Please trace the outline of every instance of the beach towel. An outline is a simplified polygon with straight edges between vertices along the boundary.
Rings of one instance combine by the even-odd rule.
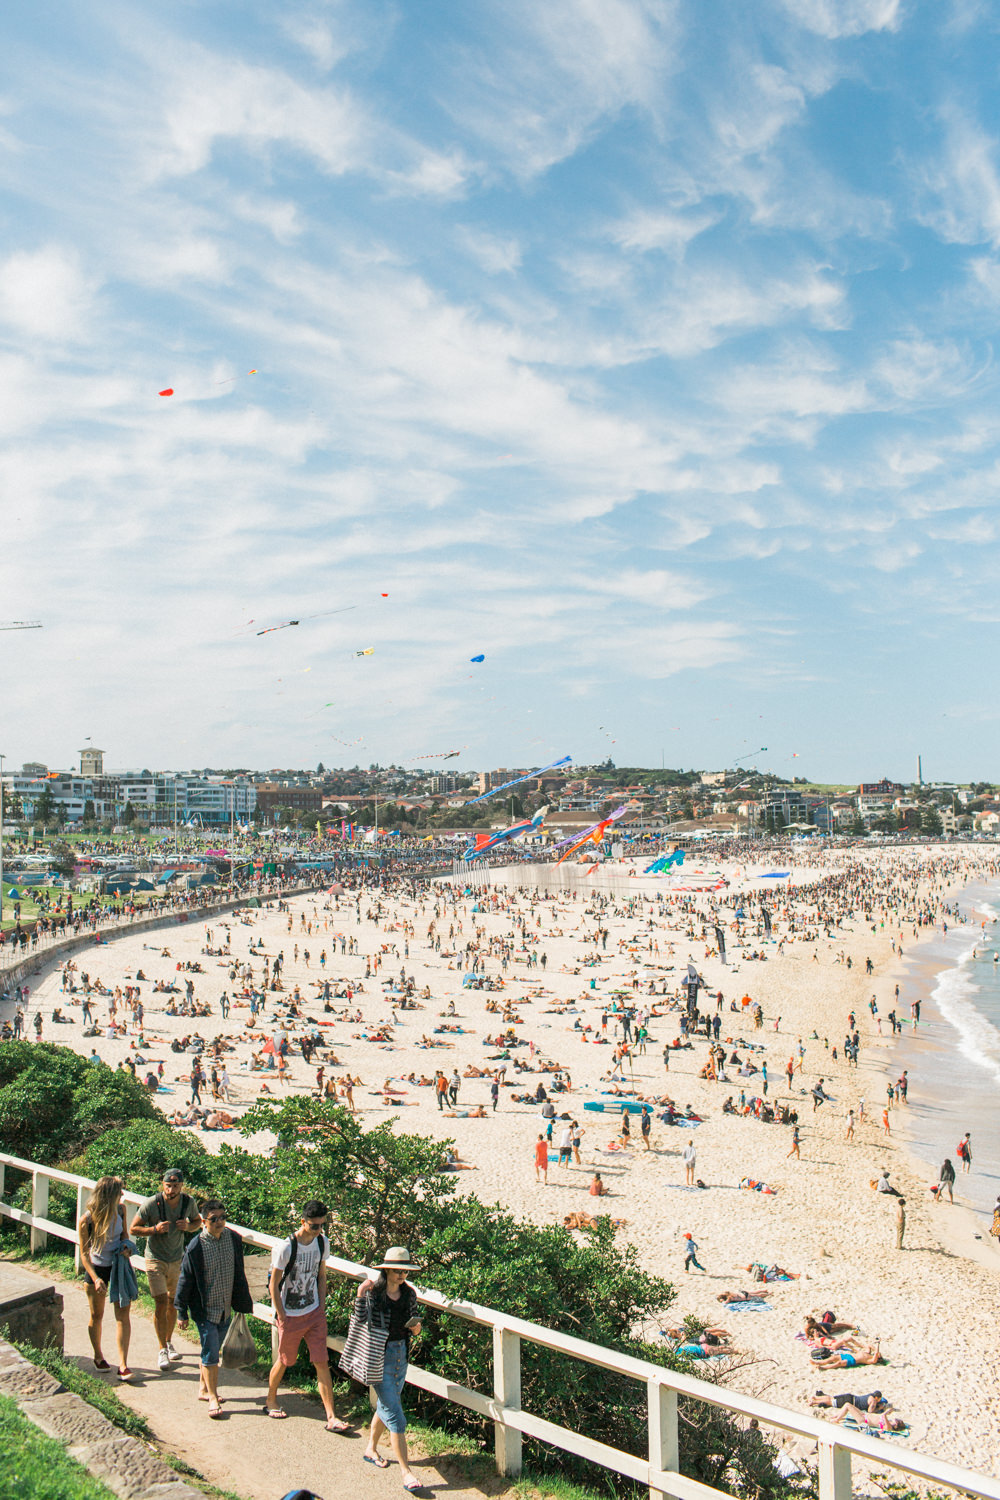
[[[724,1306],[726,1311],[743,1310],[756,1312],[773,1310],[771,1304],[761,1299],[741,1300],[726,1302]]]

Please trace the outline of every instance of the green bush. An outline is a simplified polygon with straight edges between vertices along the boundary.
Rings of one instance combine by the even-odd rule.
[[[127,1071],[113,1070],[53,1044],[13,1041],[0,1043],[0,1139],[25,1157],[49,1166],[79,1153],[105,1133],[115,1131],[135,1119],[163,1119],[150,1100],[146,1091]]]
[[[137,1119],[111,1134],[105,1134],[88,1146],[83,1158],[84,1165],[72,1169],[95,1178],[112,1173],[122,1176],[131,1191],[152,1194],[158,1190],[165,1171],[172,1167],[180,1168],[185,1174],[185,1186],[193,1193],[206,1192],[216,1187],[214,1160],[199,1138],[190,1131],[175,1129],[161,1119]]]

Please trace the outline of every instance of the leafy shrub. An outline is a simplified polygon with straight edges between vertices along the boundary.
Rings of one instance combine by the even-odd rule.
[[[145,1090],[127,1071],[113,1070],[103,1064],[97,1064],[55,1044],[11,1041],[0,1043],[0,1141],[23,1156],[49,1166],[77,1154],[106,1132],[115,1131],[134,1119],[162,1119]]]
[[[214,1160],[199,1138],[190,1131],[175,1129],[161,1119],[140,1119],[132,1121],[112,1134],[105,1134],[89,1145],[84,1155],[84,1165],[72,1169],[95,1178],[112,1173],[122,1176],[130,1190],[150,1194],[158,1190],[164,1172],[173,1166],[184,1171],[186,1188],[195,1193],[206,1193],[217,1185]]]

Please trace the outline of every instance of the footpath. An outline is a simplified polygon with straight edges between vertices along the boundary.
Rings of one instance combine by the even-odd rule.
[[[361,1461],[366,1442],[366,1426],[357,1426],[344,1436],[325,1431],[322,1405],[282,1386],[278,1398],[289,1419],[275,1422],[264,1414],[265,1385],[245,1371],[220,1371],[224,1416],[210,1420],[206,1405],[198,1401],[198,1345],[177,1331],[173,1342],[184,1358],[165,1375],[157,1370],[157,1343],[151,1318],[133,1306],[129,1359],[134,1381],[121,1384],[112,1370],[104,1377],[123,1402],[146,1419],[158,1447],[181,1458],[213,1485],[246,1500],[278,1500],[297,1486],[311,1489],[325,1500],[394,1500],[403,1493],[397,1465],[381,1470]],[[447,1459],[413,1456],[411,1466],[426,1486],[425,1495],[448,1495],[450,1500],[479,1500],[499,1493],[510,1483],[500,1479],[475,1487],[452,1471]],[[95,1374],[87,1330],[90,1309],[81,1283],[58,1281],[57,1288],[64,1298],[65,1356],[90,1374]],[[112,1365],[116,1364],[113,1311],[105,1310],[103,1352]],[[18,1263],[18,1275],[36,1276],[41,1285],[52,1285],[53,1277]]]

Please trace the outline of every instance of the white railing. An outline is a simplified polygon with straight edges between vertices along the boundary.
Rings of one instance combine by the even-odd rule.
[[[817,1443],[819,1500],[850,1500],[852,1454],[925,1483],[942,1485],[984,1500],[1000,1500],[1000,1481],[870,1436],[832,1427],[814,1418],[764,1402],[484,1306],[446,1297],[430,1288],[417,1289],[420,1302],[432,1309],[493,1330],[493,1396],[475,1391],[411,1364],[406,1379],[420,1388],[493,1421],[497,1471],[510,1476],[520,1472],[523,1434],[648,1485],[652,1500],[720,1500],[723,1492],[679,1473],[678,1395],[698,1400]],[[632,1379],[646,1388],[649,1451],[644,1459],[522,1410],[520,1345],[522,1340]],[[78,1222],[94,1184],[93,1180],[0,1152],[0,1214],[30,1228],[32,1252],[45,1248],[49,1234],[75,1245],[79,1267],[78,1231],[48,1219],[50,1183],[76,1187]],[[17,1209],[5,1200],[5,1169],[31,1174],[32,1211]],[[335,1274],[359,1281],[371,1274],[370,1268],[329,1255],[326,1265]],[[280,1238],[233,1224],[246,1243],[269,1251],[283,1243]],[[272,1326],[272,1340],[278,1338],[271,1306],[254,1302],[254,1315]],[[126,1190],[124,1200],[137,1208],[144,1196]],[[328,1347],[341,1351],[344,1337],[329,1336]],[[134,1264],[144,1268],[144,1257],[135,1255]]]

